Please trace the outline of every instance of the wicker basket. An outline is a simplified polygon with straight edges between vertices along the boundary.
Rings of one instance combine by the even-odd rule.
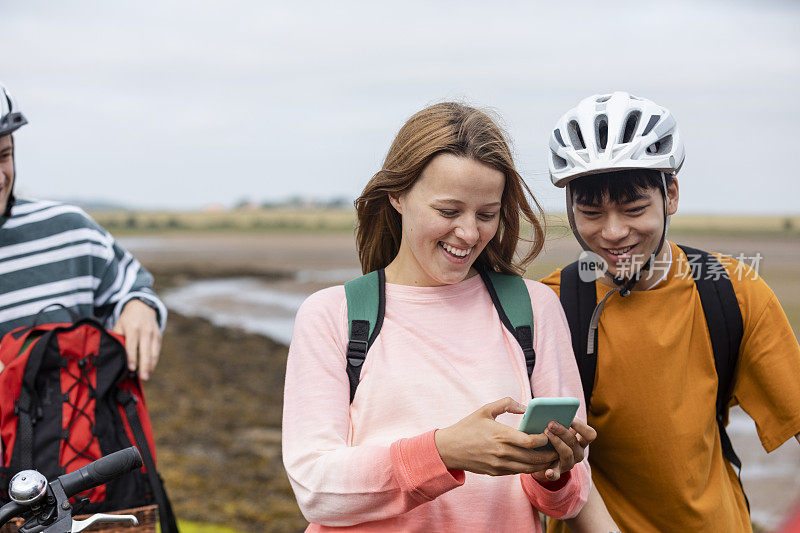
[[[137,517],[139,521],[139,526],[135,527],[126,525],[112,524],[103,524],[92,526],[88,531],[101,533],[155,533],[158,520],[157,505],[151,505],[132,509],[110,512],[107,514],[131,514]],[[17,533],[18,529],[21,524],[21,519],[15,519],[0,528],[0,533]],[[79,520],[88,518],[89,515],[82,515],[74,518]]]

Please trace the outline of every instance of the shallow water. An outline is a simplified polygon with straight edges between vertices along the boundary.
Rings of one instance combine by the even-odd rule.
[[[281,283],[279,290],[274,284],[252,278],[222,279],[196,281],[167,291],[163,296],[168,307],[184,315],[201,316],[218,325],[240,327],[248,331],[268,336],[286,345],[290,342],[294,315],[303,301],[318,283],[331,284],[341,283],[360,274],[356,269],[338,269],[329,271],[301,270],[293,283]],[[734,447],[743,462],[742,478],[751,504],[753,521],[763,527],[770,529],[777,527],[786,510],[795,503],[800,504],[800,447],[794,438],[768,456],[760,444],[753,421],[740,408],[733,408],[728,429]]]
[[[288,345],[291,339],[294,316],[306,295],[277,291],[257,279],[245,278],[241,279],[224,279],[196,281],[164,293],[163,298],[168,308],[188,316],[199,316],[207,319],[217,326],[239,327],[247,331],[264,335],[284,344]]]

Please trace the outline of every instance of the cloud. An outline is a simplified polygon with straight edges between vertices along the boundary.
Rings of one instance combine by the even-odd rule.
[[[191,207],[218,201],[230,203],[246,195],[259,200],[294,195],[355,196],[378,167],[395,132],[409,115],[430,102],[453,97],[496,108],[509,127],[520,167],[551,208],[560,207],[561,195],[549,190],[544,170],[547,134],[559,115],[585,95],[624,88],[668,106],[676,115],[689,145],[681,209],[741,211],[797,211],[796,203],[773,191],[794,187],[797,171],[765,169],[766,154],[792,153],[795,125],[799,123],[800,45],[796,30],[800,9],[792,3],[674,2],[666,14],[661,6],[638,2],[596,3],[479,2],[325,3],[143,1],[135,4],[79,1],[62,4],[37,1],[3,4],[0,45],[8,51],[0,75],[21,102],[32,123],[19,133],[19,159],[26,190],[43,197],[70,185],[69,197],[104,198],[140,206]],[[751,191],[753,175],[771,172],[770,190]]]

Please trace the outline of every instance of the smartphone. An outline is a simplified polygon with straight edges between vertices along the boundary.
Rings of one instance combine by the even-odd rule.
[[[571,425],[579,406],[579,399],[574,397],[540,397],[530,400],[518,430],[530,434],[538,434],[543,433],[550,421],[556,421],[564,427],[568,429]],[[552,444],[548,442],[546,446],[537,449],[553,449]]]

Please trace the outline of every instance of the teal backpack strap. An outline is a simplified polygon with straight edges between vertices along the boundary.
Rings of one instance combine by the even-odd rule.
[[[535,351],[533,345],[533,313],[530,296],[524,281],[520,276],[478,270],[480,275],[489,293],[493,303],[504,326],[514,335],[521,347],[525,357],[528,377],[531,378],[535,362]]]
[[[385,313],[385,275],[384,270],[380,269],[345,283],[349,330],[349,338],[346,355],[347,363],[347,372],[350,383],[350,402],[352,403],[360,378],[361,368],[364,362],[368,350],[380,331]]]

